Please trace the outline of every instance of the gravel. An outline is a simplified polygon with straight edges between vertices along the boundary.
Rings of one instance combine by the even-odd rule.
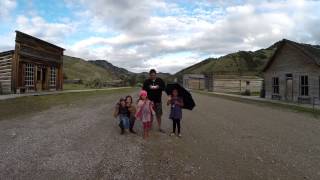
[[[11,119],[0,121],[0,179],[123,179],[258,179],[320,179],[320,122],[318,118],[305,114],[293,112],[289,110],[277,109],[267,106],[260,106],[202,95],[193,94],[198,106],[192,111],[184,111],[184,117],[182,121],[182,138],[168,136],[171,129],[171,121],[167,119],[168,115],[168,108],[164,106],[163,127],[167,133],[159,133],[155,122],[149,139],[143,141],[141,126],[138,121],[136,125],[137,135],[128,133],[121,135],[115,119],[111,116],[114,104],[123,94],[106,95],[84,100],[80,103],[66,106],[59,106],[34,114],[29,114],[22,118]]]

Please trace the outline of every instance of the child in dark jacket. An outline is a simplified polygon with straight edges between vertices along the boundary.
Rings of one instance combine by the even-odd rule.
[[[121,98],[119,102],[117,104],[115,108],[114,115],[114,117],[119,119],[119,126],[121,130],[121,134],[124,134],[125,130],[125,129],[129,129],[130,123],[129,124],[129,119],[128,114],[129,116],[129,111],[126,105],[126,102],[124,98]]]
[[[133,103],[133,99],[132,96],[127,96],[125,100],[126,100],[126,105],[128,109],[129,113],[128,118],[129,116],[130,125],[129,129],[131,133],[136,134],[136,133],[133,129],[135,122],[136,118],[135,116],[136,112],[136,108]]]
[[[171,109],[169,118],[173,121],[173,130],[171,134],[169,135],[171,136],[175,135],[176,131],[176,127],[178,131],[178,137],[181,137],[181,124],[180,124],[182,117],[182,108],[184,105],[183,100],[180,96],[179,98],[178,90],[174,89],[172,92],[172,95],[169,96],[167,103],[167,105],[169,105],[171,106],[170,111]]]

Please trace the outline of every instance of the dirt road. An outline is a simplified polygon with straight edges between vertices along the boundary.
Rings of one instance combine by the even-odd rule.
[[[195,99],[198,105],[194,111],[185,111],[182,126],[183,138],[167,136],[171,129],[171,121],[167,119],[168,111],[166,107],[163,121],[163,125],[167,133],[163,134],[154,129],[151,133],[151,137],[146,141],[141,138],[141,126],[137,124],[138,135],[127,134],[123,136],[119,135],[119,130],[115,121],[110,115],[115,101],[124,94],[118,93],[111,95],[100,95],[70,104],[60,105],[41,112],[0,121],[0,179],[219,179],[320,179],[320,120],[310,115],[292,112],[288,110],[242,103],[219,98],[195,94]]]

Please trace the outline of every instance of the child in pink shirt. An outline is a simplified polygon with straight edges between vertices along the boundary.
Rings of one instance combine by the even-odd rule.
[[[153,103],[148,99],[146,91],[142,90],[139,95],[140,97],[139,102],[138,100],[136,116],[137,119],[142,121],[143,125],[144,133],[143,137],[145,140],[148,136],[149,138],[149,131],[152,125],[152,118],[155,113],[153,107]]]

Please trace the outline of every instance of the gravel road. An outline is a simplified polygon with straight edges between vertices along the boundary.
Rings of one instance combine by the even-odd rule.
[[[232,101],[220,98],[194,94],[195,99],[198,105],[194,111],[184,111],[184,118],[182,122],[182,138],[168,136],[171,129],[171,121],[167,119],[168,109],[164,105],[163,127],[168,132],[164,134],[156,131],[156,126],[151,133],[151,137],[146,141],[141,138],[141,127],[138,122],[136,128],[138,135],[128,134],[121,136],[116,122],[111,114],[114,103],[124,94],[118,93],[111,95],[99,96],[84,100],[80,103],[56,106],[51,109],[17,118],[0,121],[0,179],[219,179],[291,179],[320,179],[320,120],[308,114],[298,113],[287,110]]]

